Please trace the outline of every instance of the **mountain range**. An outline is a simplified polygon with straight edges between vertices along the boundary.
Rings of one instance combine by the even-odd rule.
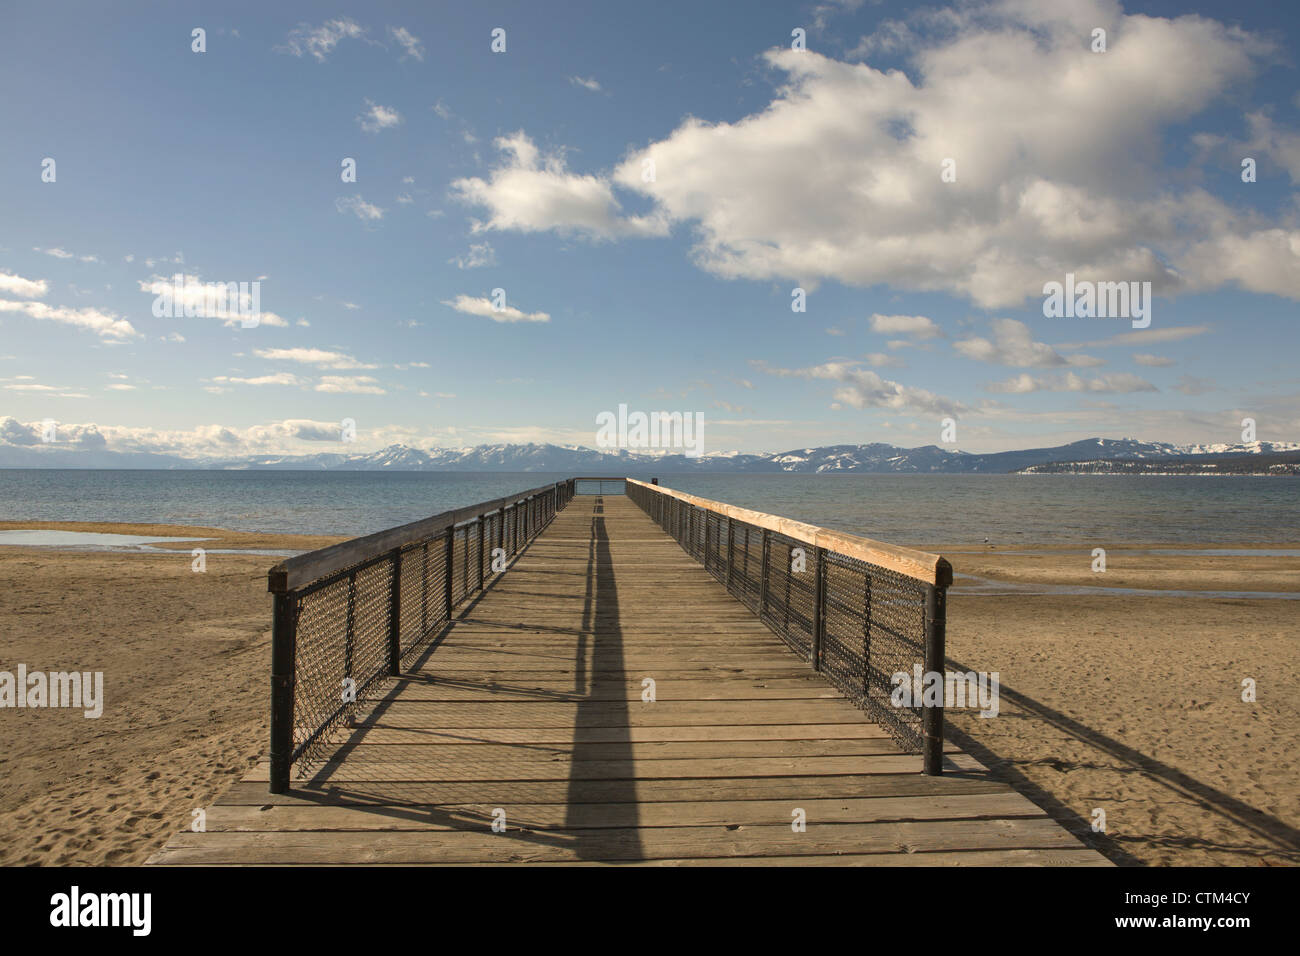
[[[490,444],[458,449],[437,448],[421,449],[398,443],[368,454],[334,452],[300,455],[189,458],[151,452],[114,451],[102,446],[13,443],[0,438],[0,468],[84,468],[403,471],[446,472],[538,472],[575,474],[786,473],[846,474],[855,473],[1010,473],[1053,463],[1110,460],[1131,461],[1264,456],[1300,450],[1300,443],[1256,441],[1247,443],[1182,445],[1127,439],[1092,438],[1061,446],[979,454],[930,445],[910,449],[883,443],[829,445],[765,454],[716,454],[697,457],[601,451],[585,447],[548,444]]]

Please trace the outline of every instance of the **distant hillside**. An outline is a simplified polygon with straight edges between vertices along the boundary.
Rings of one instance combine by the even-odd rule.
[[[1100,459],[1081,461],[1060,461],[1031,466],[1020,471],[1024,474],[1111,474],[1162,475],[1300,475],[1300,451],[1251,455],[1190,455],[1158,460]]]
[[[347,453],[347,445],[333,444],[329,452],[305,455],[262,455],[220,458],[186,458],[173,454],[110,450],[100,437],[97,443],[44,443],[11,440],[5,435],[26,436],[25,428],[0,428],[0,468],[88,468],[478,472],[534,472],[567,474],[684,473],[915,474],[1093,472],[1104,470],[1103,463],[1138,462],[1214,465],[1213,473],[1224,473],[1233,461],[1244,462],[1237,473],[1251,473],[1263,464],[1288,464],[1284,457],[1274,462],[1271,457],[1300,451],[1300,443],[1255,442],[1236,445],[1177,445],[1128,439],[1089,439],[1061,446],[979,454],[929,445],[910,449],[883,443],[833,445],[790,450],[773,454],[713,454],[690,459],[681,454],[659,455],[546,444],[491,444],[459,449],[419,448],[397,444],[369,453]]]

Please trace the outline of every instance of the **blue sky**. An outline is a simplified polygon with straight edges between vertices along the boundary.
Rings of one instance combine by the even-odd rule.
[[[1237,442],[1244,416],[1256,419],[1261,440],[1299,439],[1296,303],[1300,296],[1300,97],[1296,66],[1300,19],[1293,4],[998,1],[927,6],[867,3],[474,4],[13,4],[0,49],[0,440],[30,442],[44,420],[58,421],[60,440],[186,454],[334,451],[338,421],[355,419],[358,449],[535,440],[594,446],[597,414],[617,407],[702,413],[705,451],[766,451],[843,442],[940,443],[943,418],[954,418],[958,448],[986,452],[1105,435],[1188,442]],[[1070,273],[1095,281],[1152,282],[1151,327],[1137,332],[1127,318],[1046,318],[1041,287]],[[155,317],[153,284],[179,273],[207,282],[261,281],[262,322],[252,329],[211,316]],[[356,159],[356,183],[340,181],[343,159]],[[1257,181],[1242,182],[1242,158],[1256,160]],[[506,312],[485,306],[496,288],[505,289]],[[790,310],[795,287],[806,290],[806,312]],[[506,52],[491,51],[493,29],[505,29]],[[1094,28],[1107,30],[1105,53],[1092,51]],[[206,30],[206,52],[191,50],[193,29]],[[794,28],[806,31],[806,50],[791,49]],[[55,160],[55,181],[41,181],[44,159]]]

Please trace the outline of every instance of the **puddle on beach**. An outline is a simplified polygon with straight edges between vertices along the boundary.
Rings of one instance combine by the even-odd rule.
[[[1300,599],[1300,592],[1284,592],[1208,590],[1141,589],[1117,587],[1099,587],[999,581],[970,575],[955,574],[952,591],[961,595],[978,596],[1035,595],[1084,595],[1172,597],[1214,599],[1268,599],[1291,600]]]
[[[125,534],[18,529],[0,531],[0,545],[77,548],[97,550],[141,549],[149,543],[168,542],[187,542],[209,540],[204,538],[130,535]]]
[[[188,554],[185,550],[157,547],[160,543],[198,542],[214,540],[210,538],[135,535],[108,533],[16,529],[0,531],[0,546],[21,546],[114,552],[120,551],[161,554]],[[285,549],[204,549],[209,554],[241,554],[275,556],[293,556],[304,552]]]

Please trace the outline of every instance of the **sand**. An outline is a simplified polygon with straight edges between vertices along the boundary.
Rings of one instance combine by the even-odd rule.
[[[278,559],[264,555],[208,554],[205,573],[192,572],[190,551],[197,543],[175,543],[176,556],[129,553],[93,553],[17,547],[0,547],[0,669],[13,672],[20,661],[33,670],[103,671],[105,703],[103,716],[90,720],[74,709],[0,709],[0,864],[137,864],[191,820],[191,811],[206,806],[265,751],[268,734],[270,597],[266,591],[266,571]],[[332,538],[275,538],[180,526],[2,522],[0,527],[205,537],[202,547],[307,549],[334,542]]]
[[[1296,624],[1300,602],[1274,599],[1193,599],[1161,596],[1028,594],[974,596],[956,588],[949,599],[949,666],[999,672],[1003,684],[1000,714],[995,720],[950,710],[948,723],[961,742],[1113,860],[1121,863],[1255,865],[1300,863],[1300,706]],[[268,729],[270,605],[265,576],[273,556],[208,554],[205,574],[190,571],[190,543],[174,543],[177,554],[97,553],[0,546],[0,669],[104,671],[105,715],[94,721],[73,710],[0,710],[0,864],[140,864],[265,753]],[[1111,547],[1105,575],[1091,572],[1091,553],[1077,549],[1025,556],[972,546],[944,548],[958,572],[1018,583],[1164,589],[1300,591],[1298,558],[1137,555]],[[189,526],[0,522],[0,528],[33,528],[212,538],[204,548],[309,549],[338,539],[241,534]],[[1241,702],[1241,678],[1258,680],[1258,702]],[[1095,809],[1106,811],[1106,833],[1090,831]]]

